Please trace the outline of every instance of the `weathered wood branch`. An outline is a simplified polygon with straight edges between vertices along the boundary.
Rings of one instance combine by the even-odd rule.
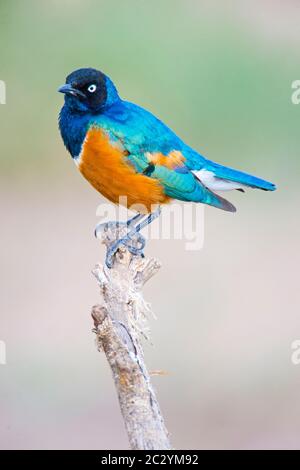
[[[145,365],[143,352],[141,344],[141,336],[147,336],[147,317],[151,312],[150,305],[144,301],[142,291],[143,285],[160,269],[160,262],[153,258],[148,259],[131,255],[123,245],[115,255],[113,267],[109,269],[105,266],[97,265],[93,272],[98,282],[102,299],[102,303],[93,307],[92,316],[94,321],[97,345],[99,351],[104,351],[112,372],[131,449],[140,450],[163,450],[172,448],[156,396],[150,380],[149,374]],[[104,225],[101,235],[103,244],[109,246],[127,231],[125,226],[109,223]]]

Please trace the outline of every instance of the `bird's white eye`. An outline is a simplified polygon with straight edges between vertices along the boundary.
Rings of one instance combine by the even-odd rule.
[[[90,93],[94,93],[96,91],[97,87],[95,84],[91,84],[88,88],[88,90]]]

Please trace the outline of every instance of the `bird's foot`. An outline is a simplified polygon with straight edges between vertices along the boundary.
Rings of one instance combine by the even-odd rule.
[[[111,268],[113,264],[115,254],[116,254],[122,245],[134,256],[143,256],[143,250],[146,243],[145,238],[140,234],[141,229],[149,224],[160,215],[160,207],[158,207],[156,211],[149,214],[140,223],[136,223],[145,216],[142,214],[137,214],[126,222],[110,222],[98,224],[95,229],[95,234],[96,238],[101,238],[107,248],[106,261],[107,268]]]
[[[98,224],[95,229],[95,237],[103,240],[107,248],[106,260],[106,264],[110,269],[113,264],[113,260],[115,255],[121,246],[125,246],[131,254],[137,256],[144,256],[143,252],[146,242],[144,237],[139,232],[135,230],[135,225],[143,216],[142,214],[138,214],[125,222],[114,221]]]
[[[112,268],[114,257],[115,255],[122,245],[126,247],[131,254],[135,256],[140,256],[144,257],[143,250],[145,246],[146,242],[145,238],[138,232],[131,236],[127,235],[123,238],[117,240],[107,248],[106,260],[106,264],[108,268]]]

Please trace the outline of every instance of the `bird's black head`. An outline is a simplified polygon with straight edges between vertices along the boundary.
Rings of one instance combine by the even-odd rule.
[[[83,68],[75,71],[66,77],[66,84],[60,87],[58,91],[65,94],[65,101],[66,105],[75,110],[83,112],[88,111],[94,113],[98,112],[107,104],[109,104],[119,97],[113,84],[109,78],[100,71],[92,68]]]

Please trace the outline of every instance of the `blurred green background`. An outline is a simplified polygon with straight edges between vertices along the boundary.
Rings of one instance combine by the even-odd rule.
[[[154,347],[146,346],[146,357],[150,368],[168,370],[169,376],[154,379],[174,447],[182,448],[299,448],[300,416],[299,388],[300,367],[291,364],[291,342],[300,337],[298,270],[300,225],[298,219],[299,131],[300,107],[291,103],[291,83],[299,77],[300,3],[294,0],[280,1],[120,0],[54,0],[44,1],[0,0],[0,77],[7,85],[7,105],[0,105],[0,156],[1,258],[0,339],[6,341],[8,364],[0,367],[0,448],[124,448],[128,445],[108,367],[93,345],[89,313],[91,305],[98,301],[97,287],[89,271],[104,255],[104,251],[92,237],[96,206],[103,200],[80,176],[63,146],[57,127],[57,117],[63,98],[56,91],[70,71],[85,66],[99,68],[113,79],[122,97],[146,107],[160,117],[186,141],[209,158],[266,178],[278,184],[279,190],[272,194],[254,191],[228,197],[238,206],[238,213],[233,217],[210,208],[205,209],[205,243],[202,251],[193,253],[184,251],[184,242],[150,241],[147,253],[160,257],[164,268],[145,290],[159,319],[151,324]]]

